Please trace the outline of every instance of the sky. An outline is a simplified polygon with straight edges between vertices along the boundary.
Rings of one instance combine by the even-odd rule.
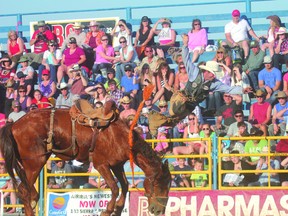
[[[127,7],[140,6],[170,4],[179,4],[207,2],[217,2],[214,0],[182,0],[178,1],[156,0],[147,0],[143,1],[135,0],[84,0],[80,1],[62,0],[41,0],[43,1],[35,0],[29,0],[25,1],[21,0],[15,0],[11,1],[1,1],[0,15],[5,14],[29,13],[38,12],[64,11],[71,10],[81,10],[99,8]],[[235,9],[240,3],[236,4],[222,4],[219,11],[219,7],[202,7],[197,6],[196,10],[191,11],[186,11],[181,8],[174,8],[168,11],[164,9],[158,10],[150,10],[155,14],[151,17],[159,17],[158,14],[166,13],[181,14],[182,12],[186,13],[189,12],[190,15],[195,14],[203,13],[202,8],[206,9],[205,10],[205,14],[213,13],[220,14],[225,11],[230,11],[234,5]],[[288,8],[287,0],[271,0],[263,2],[263,1],[252,3],[252,5],[257,5],[252,9],[256,11],[271,10],[287,10]],[[222,2],[228,2],[231,0],[222,0]],[[245,9],[241,5],[240,8]],[[137,16],[136,12],[134,15]]]
[[[23,25],[28,25],[32,21],[44,20],[49,21],[56,20],[79,19],[83,19],[107,17],[115,17],[126,18],[126,7],[156,6],[159,5],[192,4],[207,2],[220,2],[215,0],[181,0],[177,1],[157,0],[108,0],[84,0],[80,1],[68,0],[41,0],[43,1],[35,0],[15,0],[11,1],[1,1],[0,12],[0,38],[4,38],[7,37],[7,32],[1,32],[1,26],[16,26],[17,22],[17,16],[5,16],[5,15],[29,13],[44,13],[58,11],[58,12],[76,10],[90,10],[90,12],[46,14],[34,15],[36,14],[23,16],[22,21]],[[231,13],[231,11],[237,8],[242,12],[245,12],[245,3],[227,3],[232,0],[222,0],[223,4],[213,5],[203,5],[179,7],[139,9],[133,9],[131,14],[134,19],[139,19],[143,16],[146,15],[153,18],[202,15],[209,14],[214,14]],[[273,11],[282,10],[288,10],[287,0],[256,0],[257,2],[252,2],[252,11],[270,11],[273,15]],[[120,10],[92,11],[92,9],[118,8],[120,7],[124,8]],[[205,23],[203,26],[213,26],[213,22]],[[288,14],[287,17],[281,20],[288,24]]]

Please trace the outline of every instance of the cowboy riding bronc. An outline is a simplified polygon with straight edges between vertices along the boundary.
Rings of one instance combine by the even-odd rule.
[[[174,92],[171,98],[170,103],[169,113],[172,117],[167,117],[157,112],[149,112],[149,124],[150,130],[152,135],[155,135],[158,127],[165,125],[173,125],[193,111],[196,105],[197,105],[206,98],[209,92],[213,91],[217,91],[226,93],[231,94],[242,94],[247,91],[239,86],[232,87],[225,84],[215,78],[215,73],[220,71],[218,63],[214,61],[207,61],[205,65],[195,66],[190,59],[188,45],[188,35],[182,35],[183,44],[182,51],[182,56],[186,69],[188,73],[188,81],[184,89],[184,90]]]

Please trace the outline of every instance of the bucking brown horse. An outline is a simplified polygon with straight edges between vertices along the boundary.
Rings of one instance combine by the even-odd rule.
[[[34,215],[34,209],[39,198],[39,194],[33,186],[40,172],[52,153],[64,160],[69,160],[74,159],[84,162],[89,160],[89,151],[92,141],[95,142],[92,157],[94,166],[105,180],[112,192],[112,197],[107,206],[106,210],[100,215],[120,215],[124,207],[126,195],[128,190],[128,183],[124,172],[123,165],[129,158],[130,153],[132,152],[134,162],[142,169],[146,177],[144,181],[145,194],[148,198],[150,212],[159,215],[164,213],[168,199],[171,177],[168,167],[167,160],[163,163],[148,144],[144,141],[138,133],[133,132],[133,147],[129,147],[128,140],[129,128],[125,122],[119,119],[113,122],[106,128],[100,131],[96,128],[82,125],[74,121],[76,127],[73,127],[71,117],[68,109],[41,109],[31,111],[16,122],[12,124],[8,124],[0,130],[0,147],[6,163],[7,172],[9,173],[19,197],[23,202],[26,216],[30,216]],[[118,200],[119,190],[115,181],[113,173],[121,184],[122,192]],[[52,150],[47,149],[47,139],[49,135],[52,140]],[[53,129],[51,137],[51,117],[52,111],[53,110]],[[14,172],[20,177],[21,183],[17,183]]]

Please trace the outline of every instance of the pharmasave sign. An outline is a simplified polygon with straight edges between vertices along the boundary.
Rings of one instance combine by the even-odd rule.
[[[54,33],[57,38],[58,43],[61,48],[62,43],[67,36],[68,35],[73,31],[74,31],[73,26],[75,22],[81,22],[84,31],[89,31],[89,25],[90,21],[94,20],[100,23],[100,28],[105,32],[109,34],[112,30],[114,27],[116,22],[118,22],[119,18],[120,17],[110,17],[108,18],[93,18],[83,19],[63,20],[54,20],[52,21],[46,20],[47,27]],[[30,36],[31,38],[34,32],[34,31],[38,29],[37,22],[37,21],[33,22],[30,22]]]
[[[181,216],[185,215],[196,216],[264,216],[281,216],[288,215],[288,190],[243,190],[239,191],[235,190],[226,191],[204,190],[206,191],[180,192],[173,191],[169,193],[169,198],[166,209],[165,216]],[[130,215],[139,216],[150,216],[148,209],[148,199],[140,192],[130,192]]]

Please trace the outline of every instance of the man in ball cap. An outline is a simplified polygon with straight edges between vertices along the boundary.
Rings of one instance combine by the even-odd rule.
[[[265,88],[268,94],[266,98],[267,102],[268,102],[271,104],[273,104],[276,100],[276,95],[281,85],[282,79],[281,71],[275,67],[273,67],[273,65],[272,58],[268,55],[264,57],[263,63],[265,67],[265,68],[260,71],[258,77],[258,82],[259,88]]]
[[[12,107],[13,111],[9,114],[8,119],[7,121],[10,122],[15,122],[20,119],[20,118],[26,114],[25,112],[21,110],[21,106],[18,100],[14,100],[12,103]]]
[[[46,29],[46,24],[44,20],[40,20],[42,21],[38,21],[38,28],[33,34],[29,44],[31,45],[29,46],[33,46],[34,50],[33,53],[28,53],[26,54],[28,57],[31,63],[30,64],[34,69],[38,69],[39,66],[42,62],[43,55],[46,50],[48,50],[48,41],[54,39],[54,36],[52,32],[47,28]]]
[[[250,47],[252,51],[249,56],[246,62],[243,66],[242,69],[249,77],[250,78],[252,87],[256,90],[259,88],[258,83],[258,75],[260,71],[263,67],[263,62],[265,54],[265,50],[262,50],[262,48],[260,48],[258,41],[253,40],[251,41],[250,42]]]
[[[135,78],[133,68],[130,64],[126,64],[124,67],[125,74],[121,79],[121,89],[125,94],[125,92],[129,94],[130,92],[133,96],[134,97],[136,95],[139,89],[139,83],[135,83]]]
[[[236,9],[232,11],[232,21],[225,25],[225,32],[226,42],[223,42],[222,45],[227,45],[227,44],[231,47],[235,47],[240,46],[244,51],[244,59],[247,59],[249,55],[249,38],[247,32],[251,36],[256,40],[259,41],[259,38],[245,19],[240,19],[240,11]]]

